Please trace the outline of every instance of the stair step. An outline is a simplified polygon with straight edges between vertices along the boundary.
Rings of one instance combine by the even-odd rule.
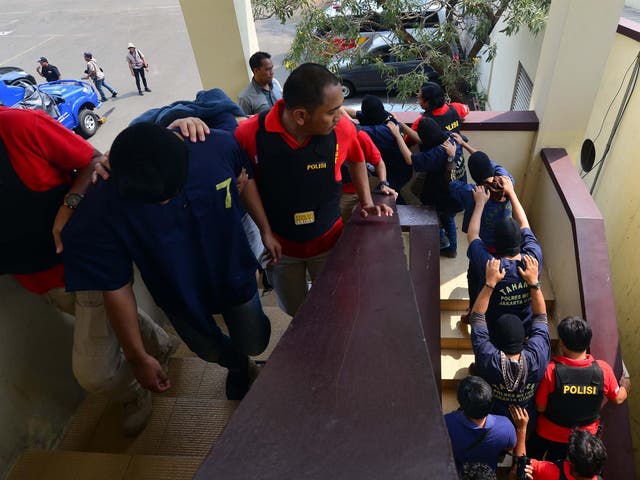
[[[135,438],[124,437],[120,432],[121,420],[121,407],[95,395],[89,395],[80,406],[77,412],[71,420],[67,431],[59,446],[60,450],[88,452],[119,453],[146,455],[204,456],[210,451],[212,445],[224,429],[239,402],[194,398],[178,398],[159,395],[153,397],[153,415],[145,430]]]
[[[46,451],[33,450],[22,453],[5,479],[9,480],[68,480],[72,479],[111,480],[184,480],[191,479],[202,462],[204,456],[170,456],[150,455],[146,456],[69,451]]]
[[[441,382],[443,389],[457,386],[457,383],[468,375],[468,367],[474,360],[473,352],[469,350],[443,349],[441,352]]]
[[[442,349],[472,350],[470,334],[470,325],[461,322],[461,316],[467,311],[463,310],[454,311],[448,310],[442,310],[440,315],[441,321],[441,340],[440,344]],[[551,319],[549,327],[552,348],[555,348],[558,342],[557,329],[554,321]]]

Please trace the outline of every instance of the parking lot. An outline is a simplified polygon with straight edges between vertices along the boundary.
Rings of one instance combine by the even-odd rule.
[[[178,0],[139,0],[134,4],[120,0],[109,2],[91,2],[32,0],[28,3],[17,0],[3,0],[0,15],[0,65],[21,67],[36,77],[37,59],[42,55],[59,68],[63,78],[80,78],[85,68],[83,52],[90,51],[104,70],[107,82],[118,91],[118,97],[105,102],[99,113],[107,116],[107,121],[90,141],[100,150],[106,150],[115,136],[132,119],[146,110],[181,99],[192,99],[202,87],[186,28]],[[261,48],[273,54],[277,77],[282,83],[288,74],[282,63],[296,32],[293,23],[284,26],[272,19],[256,23]],[[152,93],[139,96],[125,59],[128,42],[133,42],[147,57],[150,67],[147,76]],[[358,107],[360,98],[356,97],[346,103]]]

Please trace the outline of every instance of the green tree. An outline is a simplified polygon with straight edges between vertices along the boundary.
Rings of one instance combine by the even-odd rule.
[[[496,45],[491,44],[490,35],[500,22],[502,32],[508,35],[515,34],[524,26],[536,35],[544,28],[550,0],[342,0],[340,9],[327,14],[327,4],[317,6],[313,0],[253,0],[255,19],[277,16],[284,23],[300,12],[301,18],[297,27],[297,34],[286,60],[290,68],[309,60],[334,68],[337,63],[347,61],[362,61],[360,49],[344,47],[358,44],[370,31],[391,31],[399,41],[392,41],[392,54],[399,59],[420,59],[422,64],[429,64],[438,74],[441,82],[453,100],[470,102],[475,101],[478,106],[482,106],[484,94],[476,90],[478,55],[485,51],[487,60],[491,60],[496,52]],[[388,87],[397,91],[402,100],[412,97],[426,78],[420,66],[407,75],[396,75],[378,59],[377,65],[387,76]],[[443,20],[437,22],[439,10]]]

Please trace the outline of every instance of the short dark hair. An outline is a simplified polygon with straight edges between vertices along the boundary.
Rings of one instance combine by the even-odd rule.
[[[311,113],[324,102],[324,91],[327,86],[336,85],[340,85],[340,82],[336,76],[324,66],[313,63],[304,63],[291,72],[283,87],[283,98],[286,108],[290,109],[302,107]]]
[[[494,470],[488,465],[483,463],[465,463],[460,474],[460,480],[496,480],[496,474]]]
[[[421,88],[421,96],[423,101],[427,101],[429,104],[428,110],[433,110],[442,107],[445,103],[445,96],[444,91],[441,86],[434,82],[426,82]]]
[[[270,54],[266,52],[258,51],[251,56],[249,60],[249,64],[250,68],[252,71],[257,68],[260,68],[264,59],[270,59],[271,55]]]
[[[487,416],[490,412],[493,406],[492,390],[489,384],[482,378],[475,376],[468,376],[460,382],[457,391],[457,398],[461,408],[465,415],[471,419],[481,419]]]
[[[147,203],[158,203],[172,198],[183,188],[187,178],[189,153],[186,143],[171,131],[155,124],[142,122],[130,126],[124,130],[115,138],[109,154],[112,179],[115,183],[118,192],[123,198]]]
[[[585,430],[575,429],[570,434],[568,448],[568,459],[577,474],[581,476],[590,478],[596,475],[600,474],[607,457],[606,449],[600,438]]]
[[[567,349],[573,352],[583,352],[589,348],[592,337],[592,330],[589,324],[583,318],[576,316],[570,316],[561,320],[557,327],[558,335]]]

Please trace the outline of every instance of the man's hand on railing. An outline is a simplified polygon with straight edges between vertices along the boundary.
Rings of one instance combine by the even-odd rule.
[[[383,204],[370,204],[366,205],[360,205],[360,214],[363,218],[367,218],[369,215],[378,216],[393,216],[393,209]]]

